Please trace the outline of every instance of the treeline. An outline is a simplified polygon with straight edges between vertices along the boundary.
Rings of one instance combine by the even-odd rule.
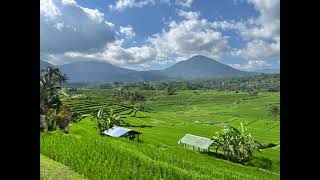
[[[112,100],[116,102],[129,101],[131,104],[135,104],[137,102],[141,102],[145,101],[145,98],[143,94],[137,91],[133,92],[121,90],[117,90],[119,91],[115,91],[112,97],[114,99]]]
[[[111,89],[137,90],[167,90],[173,88],[176,90],[193,90],[210,89],[222,91],[226,90],[229,91],[239,91],[248,92],[252,91],[267,92],[280,92],[280,74],[258,74],[260,75],[241,77],[237,77],[219,78],[208,80],[181,81],[169,81],[147,82],[133,82],[127,83],[123,82],[101,83],[93,83],[88,82],[84,83],[72,83],[64,84],[64,87],[85,88]]]
[[[105,89],[119,88],[127,90],[168,90],[168,87],[172,87],[177,90],[191,90],[212,89],[222,91],[226,90],[229,91],[237,91],[248,92],[252,91],[267,92],[280,92],[280,74],[261,74],[259,75],[244,77],[235,77],[215,79],[210,80],[196,81],[173,81],[151,82],[139,82],[127,83],[117,82],[106,84],[100,85],[96,88]]]

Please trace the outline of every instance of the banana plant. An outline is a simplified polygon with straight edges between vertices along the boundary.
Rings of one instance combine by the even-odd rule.
[[[234,127],[230,126],[222,131],[217,133],[217,135],[212,138],[214,141],[213,145],[211,145],[215,147],[217,154],[217,150],[222,150],[224,155],[229,159],[231,159],[238,162],[246,161],[250,159],[253,155],[254,150],[259,150],[260,145],[257,141],[253,139],[250,133],[246,134],[245,129],[242,123],[240,125],[240,131]]]
[[[121,117],[118,113],[114,113],[114,111],[112,107],[109,112],[108,110],[107,110],[103,108],[99,110],[96,116],[96,117],[98,121],[98,128],[101,135],[104,131],[109,129],[116,125],[117,126],[128,125],[128,123],[124,122],[121,118]]]

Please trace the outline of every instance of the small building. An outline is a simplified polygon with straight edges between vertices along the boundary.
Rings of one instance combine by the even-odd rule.
[[[183,145],[184,147],[188,147],[187,146],[194,148],[193,149],[203,150],[202,151],[208,152],[210,151],[210,147],[213,143],[214,141],[208,138],[194,135],[188,134],[185,135],[185,136],[181,138],[178,142],[178,144]]]
[[[115,126],[103,132],[103,134],[107,135],[108,136],[115,137],[119,138],[117,137],[128,137],[130,139],[134,139],[136,136],[139,140],[139,135],[142,134],[142,133],[126,128],[118,126]]]

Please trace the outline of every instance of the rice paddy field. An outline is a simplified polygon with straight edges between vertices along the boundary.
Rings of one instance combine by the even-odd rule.
[[[83,178],[90,179],[280,179],[280,121],[272,118],[268,113],[269,104],[280,104],[280,93],[263,92],[255,96],[250,96],[246,93],[222,92],[207,90],[200,90],[196,91],[179,91],[174,95],[169,96],[160,91],[142,91],[146,98],[145,106],[149,112],[138,112],[135,118],[127,114],[123,120],[134,126],[128,128],[141,132],[140,141],[123,138],[101,137],[96,128],[97,122],[85,116],[80,122],[72,124],[69,129],[69,135],[61,132],[41,133],[40,138],[40,152],[42,156],[62,165]],[[261,143],[273,143],[278,145],[255,153],[252,160],[244,164],[235,163],[204,153],[184,148],[177,143],[186,133],[210,138],[229,124],[239,128],[241,121],[249,133]],[[75,111],[85,114],[98,109],[111,101],[113,90],[81,89],[78,96],[63,100]],[[128,110],[126,106],[112,105],[115,110],[121,114],[125,114]],[[50,174],[44,174],[40,176],[45,179],[50,179]]]

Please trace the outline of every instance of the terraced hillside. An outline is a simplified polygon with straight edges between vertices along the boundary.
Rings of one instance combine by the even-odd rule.
[[[140,141],[118,138],[100,137],[96,128],[96,121],[91,121],[90,118],[85,118],[78,123],[71,125],[69,135],[58,132],[41,134],[41,153],[50,158],[69,167],[74,171],[90,179],[280,179],[280,121],[272,118],[267,112],[271,104],[279,104],[279,93],[262,93],[257,96],[250,96],[246,93],[223,92],[200,90],[202,91],[179,91],[174,95],[170,96],[158,91],[149,91],[143,92],[147,98],[145,105],[149,112],[138,112],[136,117],[127,116],[124,120],[133,124],[130,128],[143,133],[140,137]],[[262,143],[273,143],[278,145],[274,147],[261,150],[261,152],[255,152],[254,157],[251,161],[244,164],[239,164],[218,158],[211,155],[183,148],[177,144],[178,140],[187,133],[206,137],[210,137],[229,124],[239,128],[240,122],[244,123],[245,127],[253,137]],[[82,113],[88,112],[88,108],[96,108],[111,100],[112,90],[83,89],[80,97],[65,101],[74,109]],[[87,95],[91,98],[91,103],[85,103]]]

